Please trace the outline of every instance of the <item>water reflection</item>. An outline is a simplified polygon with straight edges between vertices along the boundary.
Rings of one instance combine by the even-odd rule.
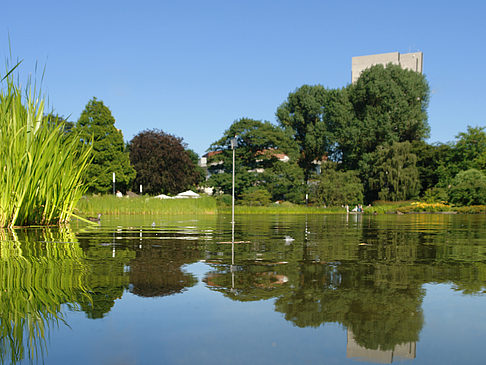
[[[0,274],[1,292],[0,296],[1,362],[17,362],[25,358],[42,358],[48,349],[45,339],[53,325],[70,325],[63,309],[83,311],[88,319],[101,319],[109,315],[116,303],[129,293],[141,298],[163,298],[183,294],[198,283],[197,277],[185,269],[188,264],[204,261],[207,269],[201,281],[207,291],[221,294],[232,301],[249,302],[272,299],[274,311],[297,328],[318,328],[334,322],[347,329],[346,357],[376,362],[415,358],[421,332],[424,325],[423,302],[426,294],[423,288],[425,283],[452,283],[455,289],[466,295],[483,295],[486,288],[486,230],[483,217],[417,216],[405,217],[366,217],[357,216],[304,216],[239,217],[236,224],[231,225],[227,217],[220,216],[172,221],[139,222],[133,217],[107,222],[95,227],[78,227],[75,234],[68,230],[34,230],[1,231]]]
[[[47,351],[46,339],[51,328],[65,322],[61,305],[65,304],[72,310],[77,309],[80,301],[91,301],[86,285],[87,268],[83,260],[83,253],[75,241],[75,236],[68,230],[0,230],[0,359],[2,363],[14,363],[26,358],[32,361],[41,361]]]

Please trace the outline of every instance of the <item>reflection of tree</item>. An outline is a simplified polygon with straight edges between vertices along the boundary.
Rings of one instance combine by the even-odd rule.
[[[137,250],[135,258],[130,263],[130,274],[131,292],[137,295],[145,297],[165,296],[180,293],[187,287],[191,287],[196,284],[197,280],[192,274],[188,274],[181,271],[181,266],[195,261],[200,258],[200,251],[184,241],[165,241],[163,247],[158,244],[155,248],[150,244],[156,242],[149,240],[145,240],[142,249]]]
[[[41,361],[46,350],[46,344],[45,340],[51,327],[63,321],[63,315],[61,309],[61,304],[68,304],[71,308],[75,308],[77,299],[83,297],[86,301],[90,301],[86,285],[86,267],[83,261],[83,254],[78,244],[74,242],[74,235],[65,229],[57,230],[45,230],[39,231],[10,231],[0,230],[0,287],[2,291],[0,298],[0,363],[16,363],[27,357],[32,361]]]
[[[250,243],[235,246],[237,270],[232,271],[230,266],[231,246],[209,244],[209,262],[213,262],[213,270],[206,277],[205,281],[211,289],[221,292],[229,298],[240,301],[276,298],[275,309],[285,314],[286,319],[301,327],[319,326],[329,322],[338,322],[350,329],[357,344],[369,349],[392,350],[398,345],[417,341],[423,322],[421,305],[424,294],[422,287],[423,283],[453,282],[456,289],[468,293],[478,293],[485,289],[486,278],[485,247],[477,243],[485,233],[480,221],[458,217],[430,216],[402,217],[399,222],[395,217],[359,217],[354,218],[317,216],[258,219],[254,217],[240,217],[235,236]],[[284,285],[272,285],[271,276],[287,278]],[[290,244],[283,241],[284,236],[295,238]],[[280,266],[276,262],[288,262]]]
[[[102,246],[90,244],[84,239],[80,239],[80,245],[83,247],[86,259],[87,271],[86,280],[90,289],[90,300],[86,300],[81,297],[78,301],[82,309],[86,314],[88,318],[95,319],[102,318],[108,313],[115,304],[115,300],[122,297],[124,290],[128,288],[129,278],[124,268],[134,256],[133,251],[125,248],[117,248],[115,254],[113,254],[113,247],[109,245]]]
[[[282,294],[286,291],[285,287],[288,280],[287,276],[283,274],[277,265],[246,265],[232,268],[224,265],[215,265],[213,270],[206,275],[204,281],[212,290],[224,293],[229,298],[240,301],[252,301],[272,298]]]
[[[397,344],[416,341],[423,324],[421,305],[423,294],[419,287],[404,283],[405,288],[377,287],[373,280],[374,269],[366,265],[358,265],[333,267],[328,265],[307,265],[303,263],[295,281],[291,279],[294,289],[277,299],[275,304],[276,310],[285,314],[285,318],[300,327],[316,327],[329,322],[338,322],[352,329],[357,342],[367,348],[393,349]]]

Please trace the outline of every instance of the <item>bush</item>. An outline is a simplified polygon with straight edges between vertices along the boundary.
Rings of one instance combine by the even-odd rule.
[[[476,205],[482,205],[486,204],[486,176],[481,171],[474,169],[470,169],[468,170],[459,172],[453,180],[449,192],[449,201],[454,204],[463,206]]]
[[[265,189],[259,188],[255,188],[253,189],[249,189],[242,194],[241,197],[240,204],[244,205],[253,206],[265,206],[270,204],[272,195]]]
[[[231,206],[232,204],[232,195],[228,194],[221,194],[223,195],[218,195],[216,196],[217,202],[224,205]]]
[[[428,189],[424,192],[423,199],[424,201],[428,203],[443,203],[448,201],[448,193],[446,189],[445,188],[437,187],[433,187]]]

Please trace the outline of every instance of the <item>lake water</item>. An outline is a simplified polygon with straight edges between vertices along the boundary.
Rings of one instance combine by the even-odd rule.
[[[99,225],[73,224],[68,230],[32,228],[0,231],[0,363],[90,364],[354,364],[358,362],[422,364],[485,364],[484,340],[486,336],[486,217],[457,215],[351,216],[237,216],[234,231],[227,215],[190,217],[103,217]]]

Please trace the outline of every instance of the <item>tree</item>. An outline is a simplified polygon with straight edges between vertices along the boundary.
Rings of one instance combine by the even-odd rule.
[[[230,195],[232,188],[232,160],[231,139],[236,137],[237,145],[235,152],[235,169],[237,177],[235,184],[235,196],[240,196],[248,189],[255,186],[267,188],[267,184],[272,184],[271,174],[283,175],[279,166],[283,163],[291,165],[296,164],[298,153],[298,146],[284,130],[270,123],[246,118],[243,118],[234,122],[221,138],[210,146],[211,151],[216,152],[208,161],[209,166],[208,170],[212,175],[207,183]],[[288,173],[285,178],[298,178],[298,173]],[[300,186],[302,181],[294,182],[292,186]],[[278,160],[288,156],[287,163]]]
[[[377,200],[375,199],[396,201],[408,199],[417,195],[420,190],[420,184],[418,172],[416,165],[416,157],[411,151],[411,144],[408,142],[396,142],[391,145],[386,144],[378,147],[376,151],[365,155],[360,163],[360,169],[364,180],[367,185],[366,190],[368,201]]]
[[[276,115],[281,125],[289,131],[300,148],[299,165],[304,170],[305,180],[308,181],[310,175],[315,167],[314,162],[316,160],[320,161],[323,156],[327,154],[330,143],[330,139],[324,120],[324,116],[326,112],[326,107],[327,91],[323,86],[319,85],[312,86],[308,85],[303,85],[294,92],[289,94],[287,100],[278,107]]]
[[[97,193],[108,193],[112,188],[112,174],[115,173],[116,177],[116,185],[118,190],[125,191],[130,185],[135,176],[135,170],[131,167],[128,154],[123,138],[122,132],[114,126],[115,120],[107,106],[100,100],[94,98],[88,102],[76,125],[76,129],[80,132],[82,144],[92,144],[93,154],[93,160],[87,171],[87,182],[89,186],[89,191]]]
[[[197,184],[201,177],[196,170],[196,166],[191,159],[190,153],[185,150],[185,145],[182,139],[166,133],[160,130],[155,129],[151,130],[145,130],[136,135],[129,143],[130,156],[130,160],[137,173],[135,181],[135,186],[142,185],[145,193],[152,194],[176,194]]]
[[[472,169],[477,169],[486,171],[486,132],[484,131],[485,127],[475,127],[467,126],[467,132],[462,132],[457,135],[456,140],[450,152],[449,158],[444,170],[444,181],[445,185],[449,184],[452,179],[461,171]]]
[[[403,69],[397,65],[390,64],[385,67],[381,65],[376,65],[364,71],[360,76],[356,83],[349,86],[346,91],[336,95],[331,99],[332,103],[328,107],[331,111],[332,126],[330,128],[344,167],[350,169],[355,169],[364,154],[373,152],[378,145],[389,144],[400,142],[421,140],[427,137],[429,132],[426,109],[429,101],[429,86],[424,76],[416,72]]]
[[[360,180],[356,171],[337,171],[331,168],[323,169],[323,170],[312,198],[316,203],[330,206],[355,205],[363,202],[363,185]]]
[[[444,175],[448,174],[446,166],[451,152],[452,146],[448,144],[429,144],[424,141],[414,141],[412,144],[412,148],[411,152],[417,156],[417,161],[416,165],[418,170],[420,183],[421,183],[421,188],[420,195],[424,194],[427,190],[432,189],[429,193],[433,191],[435,186],[442,180]]]
[[[474,169],[470,169],[468,170],[459,172],[453,180],[451,186],[449,193],[449,199],[451,203],[459,205],[481,205],[486,204],[486,176],[481,171]]]

